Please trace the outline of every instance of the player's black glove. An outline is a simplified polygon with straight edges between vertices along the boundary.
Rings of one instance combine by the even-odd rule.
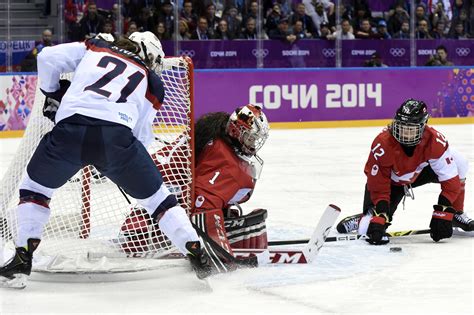
[[[453,233],[453,226],[452,221],[455,213],[456,213],[455,209],[450,206],[438,205],[433,206],[434,209],[431,220],[430,225],[431,232],[430,233],[431,238],[436,242],[442,239],[451,237]]]
[[[49,119],[54,123],[57,110],[58,110],[60,104],[61,103],[56,100],[52,98],[46,96],[43,108],[43,116],[44,116]]]
[[[71,83],[69,80],[59,80],[60,89],[54,92],[46,92],[41,90],[46,97],[43,108],[43,115],[49,119],[53,122],[55,122],[55,117],[61,101],[64,95],[69,87]]]
[[[391,218],[387,214],[389,211],[389,204],[387,200],[382,200],[377,203],[376,208],[372,210],[374,214],[369,224],[366,234],[369,238],[365,240],[373,245],[383,245],[389,243],[389,239],[386,230],[390,224]]]
[[[385,213],[375,213],[370,222],[366,233],[369,238],[365,240],[373,245],[383,245],[389,243],[388,235],[386,232],[386,228],[389,226],[388,217]]]

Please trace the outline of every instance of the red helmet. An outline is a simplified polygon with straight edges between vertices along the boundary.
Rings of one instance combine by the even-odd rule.
[[[227,124],[226,130],[228,135],[240,144],[240,150],[246,155],[255,155],[264,144],[268,137],[269,127],[268,121],[265,115],[262,111],[261,107],[249,104],[245,106],[237,108],[231,115]]]

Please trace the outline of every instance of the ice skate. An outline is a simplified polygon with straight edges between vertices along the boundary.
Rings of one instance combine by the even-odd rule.
[[[23,247],[17,247],[15,254],[4,266],[0,268],[0,287],[7,287],[11,288],[22,289],[26,287],[27,279],[31,273],[32,267],[32,258],[34,250],[36,249],[40,241],[39,239],[28,239],[28,250]]]
[[[453,223],[453,227],[455,228],[459,228],[466,232],[474,231],[474,220],[468,217],[464,211],[463,213],[454,215]]]
[[[354,215],[345,218],[338,223],[336,228],[339,233],[345,234],[357,231],[359,226],[360,219],[361,219],[363,215],[364,214],[361,213]]]
[[[186,242],[186,248],[188,251],[187,257],[188,257],[193,269],[196,273],[197,277],[200,279],[204,279],[212,274],[212,268],[210,264],[210,261],[207,255],[202,251],[201,245],[199,241],[192,242]]]

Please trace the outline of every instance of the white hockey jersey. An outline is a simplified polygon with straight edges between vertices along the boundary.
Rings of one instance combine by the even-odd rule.
[[[153,140],[152,125],[153,120],[164,99],[164,88],[161,80],[155,72],[149,71],[139,57],[102,40],[92,39],[85,42],[68,43],[46,48],[38,55],[38,74],[40,81],[40,88],[46,92],[56,92],[59,88],[60,73],[74,72],[71,85],[63,97],[55,119],[57,123],[64,119],[73,115],[78,114],[124,125],[132,129],[134,136],[146,146]]]

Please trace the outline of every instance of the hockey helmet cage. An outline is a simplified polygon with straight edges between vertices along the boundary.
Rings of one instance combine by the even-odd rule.
[[[238,148],[244,155],[253,156],[258,152],[264,144],[269,135],[269,126],[268,121],[265,115],[262,111],[261,107],[249,104],[238,108],[231,114],[226,127],[227,134],[238,144]]]
[[[138,54],[143,61],[154,71],[159,70],[162,64],[163,58],[165,57],[160,40],[156,36],[156,35],[149,31],[144,32],[133,32],[128,38],[139,46],[140,50]]]
[[[412,99],[408,99],[399,108],[396,113],[390,128],[392,134],[397,141],[403,145],[410,146],[414,146],[421,142],[421,139],[429,116],[426,104],[422,101]]]

